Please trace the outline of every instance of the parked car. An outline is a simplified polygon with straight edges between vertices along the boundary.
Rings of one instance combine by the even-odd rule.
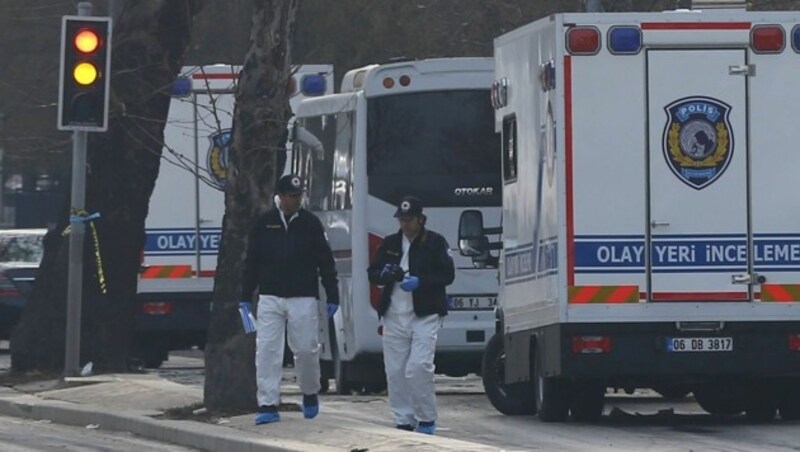
[[[31,291],[43,254],[43,240],[47,229],[10,229],[8,230],[0,230],[0,340],[9,339],[12,329],[19,320],[25,302]]]

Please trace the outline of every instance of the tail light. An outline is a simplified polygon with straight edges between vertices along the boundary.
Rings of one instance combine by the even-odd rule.
[[[789,350],[792,351],[800,351],[800,334],[790,334],[788,338],[788,342]]]
[[[607,353],[611,351],[612,347],[610,336],[574,336],[572,342],[572,348],[574,353],[581,354],[586,354]]]
[[[146,315],[167,315],[173,313],[173,302],[144,302],[142,305],[142,312]]]
[[[594,27],[579,26],[571,28],[567,31],[567,49],[570,54],[577,55],[593,55],[598,53],[600,48],[600,33],[598,29]]]
[[[383,240],[382,238],[374,234],[370,233],[368,236],[368,243],[370,263],[372,263],[376,257],[377,251]],[[370,285],[370,304],[377,312],[381,293],[381,289],[374,285]]]
[[[18,297],[22,295],[18,288],[14,284],[4,273],[0,273],[0,296],[5,297]]]
[[[751,32],[751,46],[756,53],[779,53],[783,50],[785,43],[785,38],[784,29],[778,25],[760,25],[754,27]]]

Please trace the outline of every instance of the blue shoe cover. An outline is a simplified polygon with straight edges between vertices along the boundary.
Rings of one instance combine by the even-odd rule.
[[[275,423],[280,421],[280,416],[278,412],[261,412],[256,414],[255,419],[255,425],[259,425],[271,423]]]
[[[434,435],[436,430],[436,426],[435,422],[420,422],[416,429],[416,432],[419,433],[431,435]]]
[[[314,418],[318,415],[319,411],[319,404],[315,405],[313,405],[307,406],[303,405],[302,408],[303,415],[305,419],[312,419]]]

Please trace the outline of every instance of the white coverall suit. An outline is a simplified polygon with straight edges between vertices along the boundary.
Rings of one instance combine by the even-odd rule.
[[[391,302],[388,310],[383,318],[383,347],[385,371],[387,377],[389,401],[396,425],[406,425],[415,426],[420,422],[432,422],[437,420],[437,409],[434,379],[434,358],[438,332],[441,326],[441,317],[436,314],[418,318],[413,309],[412,292],[406,292],[401,289],[399,284],[395,284],[391,296]],[[402,241],[403,255],[400,264],[404,271],[409,270],[408,255],[411,243],[404,235]]]
[[[280,387],[282,372],[285,334],[287,326],[289,346],[294,355],[295,367],[302,394],[317,394],[320,389],[320,372],[319,359],[320,345],[318,341],[319,319],[319,301],[312,297],[304,297],[282,298],[270,295],[260,295],[257,310],[256,358],[257,397],[259,406],[278,406],[280,402]]]

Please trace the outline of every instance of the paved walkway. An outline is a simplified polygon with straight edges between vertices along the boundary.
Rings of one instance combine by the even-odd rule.
[[[356,419],[349,415],[353,408],[344,403],[326,404],[325,396],[321,396],[321,414],[314,420],[305,420],[299,410],[281,412],[281,423],[258,426],[253,425],[253,414],[220,419],[213,423],[202,417],[200,421],[166,419],[163,414],[170,409],[202,406],[202,389],[195,386],[187,386],[166,380],[154,374],[112,374],[80,378],[70,378],[65,382],[49,381],[11,387],[0,387],[0,413],[32,419],[45,419],[58,423],[81,426],[96,425],[103,429],[126,431],[145,437],[203,450],[232,452],[277,451],[396,451],[409,449],[416,451],[497,451],[498,449],[475,443],[402,431]],[[300,403],[300,394],[296,393],[284,396],[284,403]]]

